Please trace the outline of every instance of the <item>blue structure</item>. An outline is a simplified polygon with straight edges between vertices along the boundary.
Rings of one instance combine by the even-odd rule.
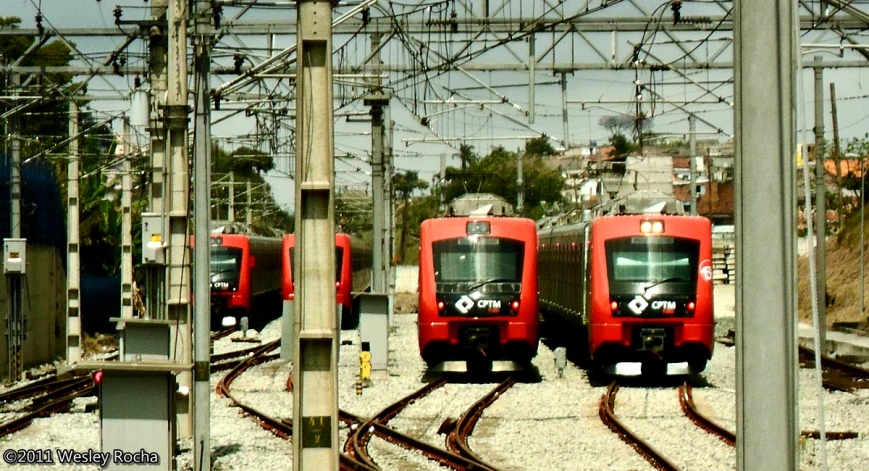
[[[53,165],[47,162],[34,161],[22,166],[21,173],[21,237],[26,238],[28,245],[52,246],[65,255],[67,242],[66,219],[59,186]],[[7,238],[11,236],[10,217],[10,157],[4,154],[0,163],[0,237]],[[66,256],[61,256],[64,266],[66,266]]]

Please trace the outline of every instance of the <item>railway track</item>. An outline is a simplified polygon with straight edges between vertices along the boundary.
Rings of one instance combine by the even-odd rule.
[[[215,341],[226,337],[239,330],[238,325],[234,325],[223,330],[211,332],[210,337],[211,341]]]
[[[461,415],[448,435],[446,440],[448,448],[454,453],[461,455],[482,465],[489,469],[495,469],[490,465],[486,464],[478,455],[472,451],[468,443],[468,440],[477,422],[486,408],[493,403],[505,392],[515,384],[516,380],[512,378],[508,378],[497,386],[485,396],[476,402],[465,412]]]
[[[615,433],[624,441],[631,446],[655,468],[662,471],[679,471],[680,469],[656,450],[647,442],[642,439],[628,428],[624,423],[619,420],[614,411],[614,405],[617,392],[619,388],[618,384],[614,381],[608,387],[605,393],[601,398],[599,413],[602,421]]]
[[[822,383],[825,388],[832,391],[850,392],[856,389],[869,389],[869,371],[855,365],[821,354],[822,372]],[[815,360],[815,351],[799,344],[798,351],[798,356],[801,367],[814,368]],[[727,346],[734,346],[735,333],[731,329],[726,336],[717,338],[716,341]]]
[[[34,396],[24,415],[0,424],[0,438],[20,430],[30,425],[34,419],[47,416],[67,409],[75,398],[93,395],[96,391],[96,385],[90,376],[72,378],[42,385],[43,390]]]
[[[345,443],[344,449],[347,454],[354,457],[374,469],[381,469],[368,454],[366,448],[372,436],[377,436],[393,444],[409,450],[418,452],[429,459],[447,468],[458,471],[498,471],[492,466],[447,450],[442,449],[404,434],[387,426],[387,423],[409,405],[423,398],[436,389],[446,384],[446,380],[439,379],[429,383],[409,395],[387,407],[375,416],[356,427]],[[467,430],[469,434],[472,427]]]
[[[686,382],[679,387],[679,397],[681,406],[683,411],[687,417],[700,427],[730,446],[736,447],[736,434],[720,425],[701,413],[693,401],[692,386]],[[841,440],[858,438],[858,433],[854,432],[828,432],[824,432],[827,440]],[[821,432],[814,430],[801,431],[801,437],[808,438],[818,439]]]
[[[292,420],[276,418],[240,401],[231,393],[230,388],[232,382],[251,366],[267,362],[277,358],[277,355],[269,355],[268,353],[280,346],[280,339],[267,344],[253,348],[249,357],[240,360],[232,367],[228,373],[219,380],[216,389],[218,394],[231,400],[235,406],[239,408],[251,417],[262,427],[283,439],[290,439],[293,435],[293,425]],[[346,455],[340,454],[340,469],[347,471],[375,471],[379,468],[372,468]],[[345,414],[342,420],[353,421],[360,421],[361,419]],[[288,388],[292,386],[288,380]]]
[[[858,389],[869,389],[869,370],[841,361],[823,354],[821,354],[821,361],[823,384],[828,389],[848,392]],[[800,345],[798,351],[800,364],[809,367],[814,367],[815,363],[815,352],[811,349]]]

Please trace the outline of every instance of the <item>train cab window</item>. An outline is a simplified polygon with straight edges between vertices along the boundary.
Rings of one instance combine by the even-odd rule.
[[[341,272],[343,265],[343,261],[344,247],[336,247],[335,260],[335,264],[336,282],[341,282]]]
[[[628,237],[605,241],[608,277],[611,282],[640,282],[665,280],[691,282],[697,280],[697,267],[699,255],[699,241],[688,239],[669,237]]]
[[[470,237],[437,241],[432,244],[435,276],[435,282],[439,284],[479,283],[489,281],[495,281],[509,283],[521,283],[524,258],[524,242],[502,238],[471,236]]]
[[[221,246],[212,246],[210,252],[210,272],[212,275],[224,273],[233,273],[237,274],[241,269],[242,250],[238,248]]]

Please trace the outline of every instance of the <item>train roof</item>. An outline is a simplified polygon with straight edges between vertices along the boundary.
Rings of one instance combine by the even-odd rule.
[[[454,199],[448,205],[446,213],[441,216],[458,217],[487,216],[514,216],[513,206],[503,198],[494,194],[484,193],[469,193]]]
[[[607,201],[590,209],[575,209],[565,213],[545,217],[537,221],[538,230],[559,226],[572,225],[593,220],[599,217],[633,215],[677,215],[684,216],[689,214],[684,210],[683,202],[671,195],[657,191],[638,191],[617,199]]]

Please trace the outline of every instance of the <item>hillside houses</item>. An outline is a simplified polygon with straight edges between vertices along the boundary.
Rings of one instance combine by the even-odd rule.
[[[643,155],[632,155],[616,160],[612,147],[591,148],[585,147],[570,150],[560,155],[547,159],[549,166],[560,169],[565,180],[563,195],[567,203],[589,208],[600,202],[623,197],[636,191],[655,191],[671,195],[682,201],[690,208],[690,161],[685,149],[674,147],[646,147]],[[733,224],[733,145],[705,142],[698,143],[697,172],[698,213],[709,218],[718,224]]]

